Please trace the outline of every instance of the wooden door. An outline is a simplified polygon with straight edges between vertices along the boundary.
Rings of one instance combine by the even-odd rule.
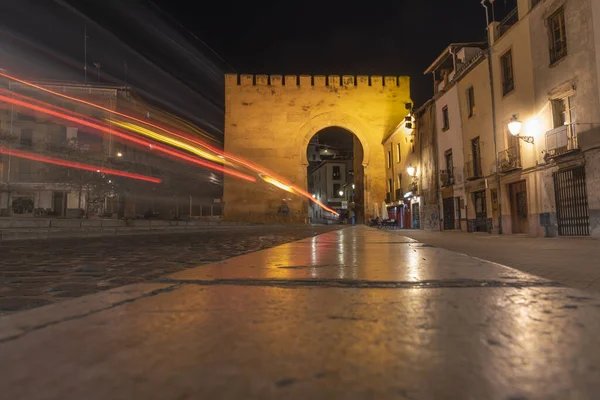
[[[525,180],[510,184],[509,194],[510,194],[511,219],[512,227],[512,233],[517,234],[529,233],[528,214],[527,199],[526,182]]]

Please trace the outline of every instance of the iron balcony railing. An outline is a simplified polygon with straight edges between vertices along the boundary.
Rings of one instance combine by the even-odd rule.
[[[518,8],[516,7],[498,24],[496,34],[496,39],[497,39],[504,35],[511,27],[517,23],[519,19],[518,16]]]
[[[499,169],[500,172],[507,172],[513,170],[522,168],[521,163],[520,157],[516,145],[498,153],[498,157]]]
[[[546,153],[544,157],[548,159],[556,157],[575,151],[579,150],[578,142],[574,124],[567,124],[569,125],[564,125],[546,132],[545,138],[546,140]]]
[[[470,160],[465,163],[466,177],[467,180],[472,180],[480,178],[483,176],[482,171],[482,165],[481,158],[476,158],[471,160]]]
[[[402,189],[396,189],[395,192],[395,200],[398,201],[403,199],[403,193]]]
[[[445,187],[454,185],[455,181],[453,168],[448,169],[440,171],[440,177],[442,185],[442,187]]]

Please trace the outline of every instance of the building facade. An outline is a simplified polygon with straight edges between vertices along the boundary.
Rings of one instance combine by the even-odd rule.
[[[395,220],[399,228],[414,229],[419,228],[421,215],[418,186],[418,176],[420,172],[419,153],[419,144],[417,140],[414,117],[409,115],[385,137],[382,143],[386,162],[386,196],[385,201],[389,218]],[[376,216],[380,214],[381,204],[374,204]]]
[[[211,206],[215,196],[211,196],[203,175],[185,165],[124,142],[112,134],[80,127],[60,119],[54,119],[40,112],[30,112],[25,108],[4,104],[0,112],[0,146],[7,149],[23,151],[36,156],[44,156],[121,170],[161,178],[161,184],[139,181],[45,163],[8,154],[0,154],[0,215],[15,217],[50,216],[67,217],[138,217],[151,210],[163,217],[174,217],[193,214],[202,215],[202,205]],[[103,122],[116,119],[112,111],[124,112],[139,118],[158,118],[161,111],[135,97],[129,88],[104,85],[93,85],[70,83],[38,83],[41,87],[99,105],[103,110],[48,94],[23,84],[4,81],[3,88],[16,97],[23,95],[48,104]],[[196,180],[204,181],[201,187],[189,183]]]
[[[488,27],[488,46],[468,44],[451,44],[426,72],[434,75],[434,95],[440,184],[439,199],[442,215],[442,228],[459,229],[475,232],[496,232],[537,236],[600,236],[600,74],[598,66],[600,46],[600,2],[591,0],[518,0],[516,8],[500,21],[492,21]],[[493,4],[487,3],[489,15]]]
[[[466,87],[459,84],[460,80],[476,67],[483,58],[484,43],[455,43],[447,47],[444,51],[424,73],[432,73],[434,80],[434,101],[436,105],[436,117],[437,163],[440,167],[439,171],[441,226],[442,230],[468,230],[467,226],[465,183],[465,167],[469,165],[465,163],[465,150],[463,146],[463,117],[461,113],[465,106],[469,109],[467,119],[475,116],[475,92],[471,84]],[[460,104],[464,94],[467,98],[468,104]]]
[[[353,159],[348,160],[327,160],[322,162],[309,172],[308,177],[308,181],[309,193],[328,207],[335,210],[342,216],[346,214],[349,206],[354,196],[354,188]],[[311,202],[309,206],[309,220],[314,223],[324,222],[329,223],[340,220],[335,215],[316,204]]]

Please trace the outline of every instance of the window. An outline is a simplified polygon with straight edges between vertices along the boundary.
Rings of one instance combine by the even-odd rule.
[[[475,113],[475,102],[474,93],[474,89],[472,86],[467,89],[466,94],[467,105],[468,111],[468,118],[472,117]]]
[[[574,129],[575,115],[575,111],[573,108],[573,104],[572,97],[566,97],[564,98],[555,99],[551,101],[552,109],[553,125],[554,129],[564,125],[570,125],[572,130]]]
[[[341,177],[340,166],[333,166],[332,169],[332,178],[335,180],[341,180]]]
[[[401,163],[401,147],[400,143],[397,143],[396,147],[397,157],[396,156],[398,164],[400,161]]]
[[[449,121],[448,108],[449,107],[445,106],[442,109],[442,113],[443,123],[442,127],[443,131],[445,131],[449,129],[450,125]]]
[[[33,131],[30,129],[23,129],[21,130],[20,139],[20,144],[22,147],[26,147],[31,148],[33,144]]]
[[[445,158],[446,170],[449,175],[453,174],[452,173],[453,167],[453,159],[452,150],[450,149],[445,152]]]
[[[480,143],[480,139],[481,138],[477,137],[471,140],[471,147],[473,158],[473,176],[478,177],[482,175],[481,170],[481,160]]]
[[[388,179],[388,192],[391,193],[393,192],[393,181],[390,177],[390,179]]]
[[[567,55],[567,47],[564,12],[563,6],[548,18],[550,63],[552,65]]]
[[[391,151],[392,150],[388,151],[388,166],[387,164],[388,169],[391,168],[392,162],[392,156]]]
[[[340,197],[339,193],[341,188],[341,185],[339,184],[333,184],[333,193],[332,197],[334,198],[338,198]]]
[[[502,87],[503,95],[506,95],[513,91],[515,87],[514,82],[512,51],[510,50],[503,55],[502,55],[500,60],[501,68]]]
[[[398,178],[397,182],[398,184],[397,186],[398,190],[402,191],[402,174],[398,174]]]

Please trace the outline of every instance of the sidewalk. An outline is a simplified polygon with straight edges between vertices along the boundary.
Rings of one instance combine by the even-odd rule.
[[[0,386],[6,399],[157,399],[388,399],[595,399],[600,391],[600,297],[506,267],[419,243],[400,234],[359,227],[352,227],[169,275],[150,283],[128,286],[0,318]]]
[[[0,242],[20,240],[92,237],[102,237],[149,234],[187,232],[192,232],[207,229],[224,228],[246,224],[222,221],[218,219],[207,220],[203,219],[195,219],[187,221],[149,220],[144,219],[132,220],[104,219],[79,219],[23,218],[0,218]]]
[[[414,230],[397,230],[395,234],[409,237],[424,243],[502,264],[564,284],[568,286],[595,292],[600,292],[600,241],[589,238],[535,238],[517,235],[492,235],[485,233],[442,232]]]

